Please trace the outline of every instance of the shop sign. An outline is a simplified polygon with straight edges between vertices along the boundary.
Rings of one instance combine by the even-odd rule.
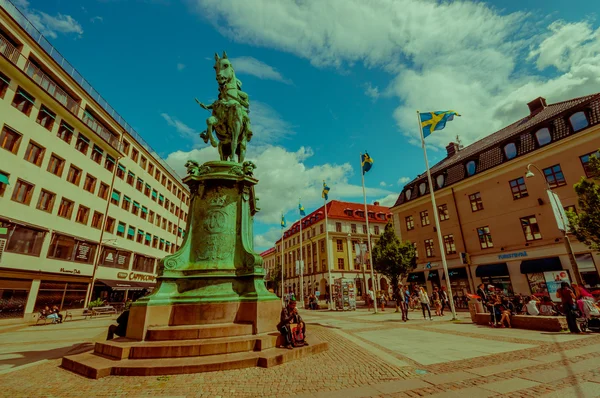
[[[60,272],[64,273],[73,274],[81,274],[81,271],[78,269],[73,269],[71,270],[63,268],[60,268]]]
[[[117,278],[122,279],[127,279],[131,281],[144,281],[151,282],[155,281],[156,277],[153,275],[144,274],[133,272],[128,273],[124,272],[120,272],[117,274]]]
[[[498,255],[498,259],[502,260],[509,259],[525,257],[529,256],[528,255],[526,251],[522,251],[520,252],[519,252],[503,254]]]
[[[128,275],[128,273],[126,272],[120,272],[117,274],[117,278],[122,279],[126,279]]]
[[[79,242],[78,246],[77,244],[76,260],[80,260],[83,262],[89,262],[90,258],[89,259],[90,251],[90,247],[87,243]]]

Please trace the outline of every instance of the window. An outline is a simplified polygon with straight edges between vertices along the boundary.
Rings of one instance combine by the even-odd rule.
[[[166,186],[166,182],[167,180],[165,175],[163,175],[161,180],[162,180],[161,182],[163,186]]]
[[[124,166],[119,163],[117,167],[117,171],[116,174],[118,178],[123,179],[125,178],[126,169]]]
[[[42,105],[36,119],[36,122],[41,125],[48,130],[51,131],[54,124],[56,118],[56,114],[48,109],[46,106]]]
[[[86,176],[83,187],[83,189],[93,194],[94,192],[97,179],[88,173]]]
[[[148,209],[144,206],[142,206],[141,210],[140,217],[145,220],[147,219],[148,211]]]
[[[41,165],[45,151],[45,148],[41,147],[36,143],[30,140],[27,149],[25,153],[24,159],[29,162],[34,164],[39,167]]]
[[[90,141],[88,138],[79,133],[78,136],[76,143],[75,148],[82,153],[82,154],[87,155],[88,149],[89,149]]]
[[[157,236],[153,236],[152,242],[152,246],[153,248],[157,248],[158,246],[159,238]]]
[[[74,128],[69,125],[63,121],[61,121],[58,131],[57,136],[59,138],[68,144],[70,144],[71,141],[74,133]]]
[[[103,150],[99,147],[97,145],[93,145],[93,150],[91,154],[91,159],[98,164],[102,164],[101,163],[103,156]]]
[[[364,225],[362,225],[362,232],[363,234],[367,234],[367,228],[366,224]]]
[[[148,168],[148,170],[147,170],[150,175],[153,175],[155,168],[153,164],[151,163],[149,163]]]
[[[130,145],[130,144],[127,140],[123,140],[122,145],[122,149],[123,153],[127,156],[129,155]]]
[[[159,194],[159,199],[158,201],[159,205],[164,206],[164,199],[165,199],[163,195],[161,194]]]
[[[470,204],[471,206],[472,212],[483,210],[483,205],[481,196],[479,192],[469,195]]]
[[[167,183],[167,189],[170,190],[172,189],[172,182],[169,180]],[[174,189],[173,190],[174,192]]]
[[[541,235],[539,226],[536,219],[535,215],[524,217],[520,219],[522,228],[526,239],[526,241],[531,241],[538,240],[542,239],[542,235]]]
[[[562,172],[560,165],[555,165],[550,167],[543,170],[546,180],[551,188],[554,188],[566,185],[566,181]]]
[[[55,154],[53,153],[49,161],[47,171],[61,178],[64,167],[65,161],[65,160],[59,157]]]
[[[8,241],[6,245],[6,252],[39,256],[44,240],[45,232],[25,226],[0,220],[0,226],[9,229]]]
[[[421,224],[422,226],[426,226],[430,224],[428,213],[428,211],[426,210],[420,212]]]
[[[137,163],[139,155],[139,151],[137,149],[133,148],[131,154],[131,158],[133,161]]]
[[[95,211],[92,218],[91,227],[98,229],[102,229],[103,214],[97,211]]]
[[[140,192],[142,192],[144,185],[143,181],[142,179],[138,177],[136,183],[136,189]]]
[[[537,131],[536,131],[535,135],[537,142],[540,147],[549,144],[552,140],[552,138],[550,132],[548,128],[542,128]]]
[[[136,242],[139,243],[143,243],[144,238],[145,234],[146,233],[142,230],[140,228],[137,232]]]
[[[98,195],[99,197],[105,200],[107,199],[109,190],[110,188],[108,185],[102,182],[101,181]]]
[[[110,247],[103,247],[100,262],[102,266],[127,270],[129,266],[131,256],[131,252],[120,250]]]
[[[438,212],[440,221],[444,221],[449,219],[449,211],[446,203],[438,206]]]
[[[456,254],[456,248],[454,238],[452,234],[444,236],[444,241],[446,254]]]
[[[127,239],[132,241],[134,240],[135,232],[135,227],[131,226],[128,227],[127,235]]]
[[[68,199],[64,198],[62,198],[59,208],[58,212],[58,216],[68,219],[71,219],[72,214],[74,206],[74,202]]]
[[[154,273],[155,259],[137,254],[134,255],[134,261],[132,269],[135,271],[149,273]]]
[[[148,197],[150,197],[151,190],[151,186],[149,184],[145,184],[144,189],[144,194]]]
[[[509,160],[515,158],[517,154],[517,148],[515,144],[514,143],[510,143],[506,145],[505,145],[503,151],[504,149],[504,154],[507,160]]]
[[[441,174],[436,177],[436,181],[438,188],[442,188],[444,186],[445,180],[445,175],[443,174]]]
[[[155,215],[154,211],[150,210],[149,211],[148,218],[148,222],[153,224]]]
[[[0,135],[0,146],[5,149],[14,154],[17,154],[19,147],[21,141],[22,135],[10,128],[6,126],[4,126]]]
[[[475,174],[477,166],[476,162],[472,160],[472,161],[467,162],[466,166],[466,171],[468,176]]]
[[[89,216],[90,210],[89,208],[82,205],[79,205],[79,206],[75,221],[82,224],[87,225],[88,220]]]
[[[154,178],[158,181],[160,181],[160,177],[161,175],[160,170],[156,169],[154,176]]]
[[[162,217],[161,216],[157,214],[156,219],[156,224],[154,224],[158,227],[160,227]]]
[[[433,239],[428,239],[424,241],[425,245],[426,255],[428,257],[434,257],[435,255],[434,248],[434,244]]]
[[[138,202],[134,201],[133,204],[132,210],[131,210],[133,214],[137,216],[139,214],[140,208],[140,204]]]
[[[406,227],[407,230],[409,231],[414,229],[414,219],[412,215],[410,216],[405,217]]]
[[[81,176],[82,172],[81,169],[78,168],[72,165],[71,164],[67,177],[67,181],[77,186],[79,186]]]
[[[336,222],[336,232],[342,232],[342,224],[340,222]]]
[[[413,245],[415,249],[415,258],[417,259],[419,258],[418,249],[417,250],[418,243],[416,242],[414,242]]]
[[[73,237],[54,233],[48,253],[47,257],[53,259],[77,262],[91,264],[95,256],[95,253],[97,246],[96,244],[77,239]]]
[[[157,200],[158,194],[156,189],[152,189],[152,200],[156,202]]]
[[[114,168],[116,164],[116,160],[111,156],[107,154],[106,157],[106,159],[104,164],[105,170],[106,168],[109,172],[113,172]]]
[[[142,156],[141,155],[140,166],[144,169],[148,168],[147,167],[147,161],[146,157]]]
[[[9,176],[11,176],[7,173],[0,171],[0,197],[3,197],[6,190],[7,185],[9,185]]]
[[[37,209],[50,213],[52,212],[56,194],[50,192],[43,189],[42,189],[40,193],[39,200],[38,199]]]
[[[583,129],[589,125],[588,119],[587,118],[585,112],[581,111],[576,113],[569,117],[569,121],[571,125],[571,126],[575,132]]]
[[[34,185],[24,181],[25,180],[18,179],[15,188],[13,189],[12,200],[26,205],[30,204],[34,188]]]
[[[5,95],[10,83],[10,79],[5,75],[2,73],[0,73],[0,99],[3,99]]]
[[[479,237],[480,246],[482,249],[491,248],[493,247],[493,244],[491,235],[490,230],[488,226],[483,227],[477,228],[478,237]]]
[[[337,262],[338,266],[339,271],[344,269],[344,259],[342,258],[338,258]]]
[[[592,172],[589,165],[590,159],[590,157],[600,158],[600,152],[596,151],[582,156],[580,158],[585,174],[586,177],[589,178],[595,177]]]
[[[113,204],[118,206],[120,201],[120,192],[114,189],[111,195],[111,200],[109,201]]]
[[[339,252],[343,252],[343,240],[339,239],[337,240],[336,241],[337,251]]]
[[[424,195],[427,191],[427,184],[424,182],[423,182],[419,184],[419,193],[420,195]]]
[[[123,210],[129,211],[129,210],[131,206],[131,200],[128,196],[124,195],[123,198],[123,200],[121,206]]]
[[[120,237],[124,237],[125,231],[125,223],[121,222],[118,223],[117,231],[116,235]]]
[[[29,116],[33,107],[35,102],[35,98],[19,87],[15,95],[13,100],[12,105],[26,115]]]
[[[116,221],[115,219],[111,217],[107,217],[105,227],[105,232],[112,233],[114,233],[114,229]]]
[[[351,233],[357,233],[357,229],[356,224],[351,224]]]
[[[374,233],[375,235],[379,235],[380,233],[380,228],[377,224],[375,227],[374,225]]]
[[[130,171],[129,171],[127,175],[126,182],[128,184],[132,186],[134,185],[135,179],[135,174]]]

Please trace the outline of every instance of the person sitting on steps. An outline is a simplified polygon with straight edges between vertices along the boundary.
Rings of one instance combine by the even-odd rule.
[[[125,337],[127,329],[128,321],[130,310],[128,309],[123,312],[116,320],[118,325],[110,325],[108,331],[107,340],[112,340],[115,334],[120,337]]]
[[[277,327],[281,334],[284,340],[284,344],[285,348],[292,349],[293,345],[292,329],[291,324],[297,324],[297,328],[301,328],[303,337],[305,340],[306,336],[306,326],[299,314],[297,309],[295,300],[290,300],[287,306],[281,310],[280,321]],[[303,344],[307,345],[306,340]]]

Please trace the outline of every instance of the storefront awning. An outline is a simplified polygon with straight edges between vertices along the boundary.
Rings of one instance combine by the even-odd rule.
[[[497,264],[493,264],[481,265],[477,266],[476,271],[476,276],[479,277],[507,276],[509,275],[507,265],[506,263],[499,263]]]
[[[424,272],[417,272],[413,273],[410,273],[407,278],[407,282],[409,283],[413,283],[424,284],[425,282],[425,277]]]
[[[454,279],[468,279],[466,268],[462,267],[460,268],[449,269],[448,272],[451,281]],[[445,279],[445,273],[442,273],[442,277],[444,281]]]
[[[98,280],[97,282],[101,283],[109,287],[113,290],[117,291],[118,290],[140,290],[147,289],[155,287],[155,283],[148,283],[131,281],[109,280]]]
[[[535,259],[527,260],[522,260],[520,268],[522,274],[528,274],[539,273],[549,271],[559,271],[563,269],[559,257],[552,257],[548,258]]]

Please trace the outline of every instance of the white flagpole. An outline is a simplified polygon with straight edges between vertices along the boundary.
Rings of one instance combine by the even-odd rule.
[[[299,297],[300,299],[300,303],[299,307],[304,309],[304,292],[303,287],[304,289],[303,276],[303,250],[302,225],[303,217],[299,208],[300,218],[300,253],[299,276],[299,283],[300,293]]]
[[[281,229],[281,297],[282,307],[285,307],[284,294],[285,294],[284,289],[284,227],[282,224]],[[283,214],[282,216],[282,221],[283,219]]]
[[[365,186],[364,177],[365,171],[364,173],[362,162],[362,153],[360,156],[360,162],[361,166],[360,168],[362,176],[362,186],[364,202],[365,216],[367,231],[367,248],[369,252],[370,269],[372,285],[372,288],[375,294],[375,289],[376,283],[374,273],[374,265],[372,259],[372,253],[370,231],[368,217],[368,211]],[[377,314],[377,303],[374,299],[374,313]],[[368,295],[368,283],[366,287],[367,291],[367,297]]]
[[[446,280],[447,292],[453,317],[453,321],[457,319],[453,298],[446,258],[445,253],[445,246],[443,240],[440,226],[438,210],[435,197],[431,175],[426,150],[424,136],[421,123],[420,112],[417,110],[417,114],[419,129],[421,134],[422,146],[426,166],[428,181],[433,209],[433,213],[436,227],[440,251],[444,273]]]
[[[328,269],[329,293],[328,292],[329,302],[329,310],[335,310],[335,305],[333,302],[333,282],[331,270],[332,267],[330,254],[330,245],[328,231],[328,220],[327,203],[327,199],[324,199],[325,226],[326,240],[325,240]]]

